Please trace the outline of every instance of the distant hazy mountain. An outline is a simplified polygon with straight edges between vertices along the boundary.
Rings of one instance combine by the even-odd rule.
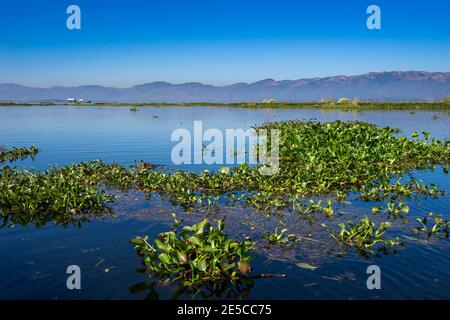
[[[82,98],[94,101],[115,102],[224,102],[259,101],[271,98],[281,101],[318,101],[324,97],[337,99],[343,97],[352,98],[356,97],[362,100],[385,101],[417,101],[438,100],[450,94],[450,72],[431,72],[410,71],[406,72],[374,72],[361,75],[349,76],[340,75],[331,77],[276,81],[271,78],[253,83],[238,83],[226,86],[216,86],[199,83],[193,83],[173,84],[165,82],[156,82],[138,85],[128,88],[117,88],[94,85],[71,87],[34,88],[15,84],[0,84],[0,101],[27,101],[64,100],[68,98]]]

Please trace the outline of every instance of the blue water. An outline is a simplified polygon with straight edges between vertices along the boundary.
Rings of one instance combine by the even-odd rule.
[[[98,159],[117,162],[127,165],[143,160],[175,169],[199,170],[219,168],[205,165],[173,165],[170,154],[175,143],[170,138],[172,131],[178,128],[192,129],[194,120],[202,120],[204,128],[232,129],[248,127],[270,121],[301,119],[367,121],[378,125],[400,128],[405,136],[414,131],[429,131],[435,138],[450,139],[450,116],[447,112],[425,111],[373,111],[353,112],[312,109],[247,109],[216,107],[146,107],[131,113],[128,107],[0,107],[0,144],[15,146],[37,145],[41,151],[34,161],[27,160],[17,164],[29,168],[44,169],[51,165],[61,166],[76,162]],[[146,279],[135,271],[141,264],[128,240],[137,235],[155,236],[169,227],[171,221],[156,213],[162,208],[167,208],[167,204],[159,200],[146,201],[137,193],[120,198],[116,206],[119,216],[84,223],[81,228],[55,226],[51,224],[41,228],[18,226],[0,229],[0,299],[143,299],[149,290],[133,293],[129,287]],[[293,261],[268,260],[264,253],[259,252],[253,265],[255,273],[285,273],[287,278],[257,279],[244,297],[251,299],[267,298],[272,299],[429,299],[450,298],[450,252],[447,239],[425,244],[413,241],[405,248],[401,248],[398,253],[377,258],[367,259],[352,255],[340,258],[310,249],[306,243],[297,253],[296,262],[309,262],[319,267],[314,271],[298,268]],[[430,211],[449,217],[450,196],[446,195],[437,199],[410,201],[410,221]],[[366,286],[366,267],[374,262],[382,269],[382,290],[368,290]],[[440,189],[450,191],[449,176],[438,169],[416,173],[416,177],[439,184]],[[67,278],[66,267],[72,264],[80,265],[82,272],[82,290],[68,290],[65,283]],[[244,216],[250,220],[258,218],[255,213],[242,212],[237,208],[230,215],[232,233],[240,234],[244,231],[238,224]],[[356,203],[343,211],[344,215],[360,214],[370,209],[370,204]],[[172,288],[158,288],[160,298],[172,298]]]

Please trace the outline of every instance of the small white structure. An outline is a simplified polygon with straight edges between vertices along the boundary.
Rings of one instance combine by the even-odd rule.
[[[66,102],[67,100],[67,103],[76,103],[77,101],[77,99],[75,98],[67,98]]]

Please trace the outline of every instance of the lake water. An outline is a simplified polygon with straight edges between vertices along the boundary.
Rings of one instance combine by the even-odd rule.
[[[401,134],[408,135],[414,131],[429,131],[434,138],[450,139],[450,116],[448,112],[426,111],[371,111],[351,112],[335,110],[305,109],[248,109],[217,107],[146,107],[131,113],[128,107],[76,107],[72,106],[36,107],[0,107],[0,143],[9,147],[35,145],[42,149],[34,161],[26,160],[16,164],[27,168],[44,169],[51,165],[63,166],[72,163],[97,159],[129,165],[141,160],[178,169],[197,171],[219,168],[218,166],[196,165],[174,166],[171,160],[171,151],[176,142],[171,142],[171,133],[178,128],[192,129],[194,121],[202,119],[204,130],[211,128],[226,129],[246,128],[269,121],[300,119],[367,121],[378,125],[401,128]],[[145,276],[136,272],[140,262],[128,241],[138,235],[147,235],[151,238],[170,227],[171,221],[167,214],[159,213],[161,209],[182,213],[179,208],[172,208],[161,199],[146,200],[138,193],[122,194],[114,206],[117,216],[84,223],[81,228],[56,226],[50,223],[41,228],[20,226],[0,228],[0,299],[141,299],[154,293],[148,288],[140,288],[136,284],[146,280]],[[255,279],[252,287],[241,292],[241,298],[262,299],[450,299],[450,258],[449,241],[445,239],[426,243],[412,241],[397,253],[376,258],[365,258],[352,254],[342,257],[326,254],[314,245],[305,243],[295,250],[293,259],[270,259],[266,253],[258,252],[252,265],[255,273],[284,273],[286,278]],[[450,218],[450,178],[438,168],[434,171],[417,172],[416,176],[427,182],[436,182],[447,194],[436,199],[409,200],[411,222],[431,211]],[[224,208],[231,234],[239,236],[248,232],[242,221],[258,228],[275,223],[245,208]],[[66,267],[73,264],[79,265],[82,271],[82,290],[68,290],[66,286]],[[382,269],[382,290],[368,290],[366,267],[376,263]],[[370,213],[370,204],[356,202],[340,210],[341,219]],[[289,226],[301,234],[313,232],[316,227],[300,224]],[[157,287],[160,299],[172,298],[173,287]],[[297,267],[296,262],[306,262],[318,267],[313,271]],[[199,218],[194,215],[185,217],[187,221]]]

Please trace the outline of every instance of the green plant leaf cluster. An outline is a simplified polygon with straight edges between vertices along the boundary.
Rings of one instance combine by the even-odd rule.
[[[394,248],[400,244],[398,238],[387,240],[382,237],[390,226],[389,222],[380,223],[377,228],[375,224],[368,217],[364,217],[358,222],[348,222],[347,224],[343,223],[339,224],[340,231],[336,232],[324,224],[321,225],[327,229],[331,237],[339,243],[349,247],[356,248],[362,255],[374,254],[378,251],[387,252],[389,249]]]
[[[250,271],[251,251],[254,246],[254,242],[246,240],[239,242],[228,237],[224,230],[223,221],[219,220],[216,228],[206,219],[191,226],[185,226],[180,230],[171,231],[162,233],[152,244],[148,242],[148,238],[137,237],[130,241],[136,248],[137,252],[142,259],[149,272],[159,279],[168,279],[182,282],[184,286],[192,286],[204,281],[211,281],[227,279],[237,279],[247,276]]]
[[[23,160],[29,157],[33,158],[38,154],[39,150],[36,146],[33,145],[27,148],[28,147],[15,147],[11,149],[7,149],[7,148],[1,145],[0,146],[0,163],[7,162],[7,161],[12,162],[19,160]]]
[[[450,228],[450,222],[441,216],[435,215],[431,212],[422,219],[419,218],[415,219],[419,222],[419,226],[412,231],[415,233],[419,233],[421,232],[426,234],[428,238],[434,236],[448,238],[449,234],[448,228]]]

